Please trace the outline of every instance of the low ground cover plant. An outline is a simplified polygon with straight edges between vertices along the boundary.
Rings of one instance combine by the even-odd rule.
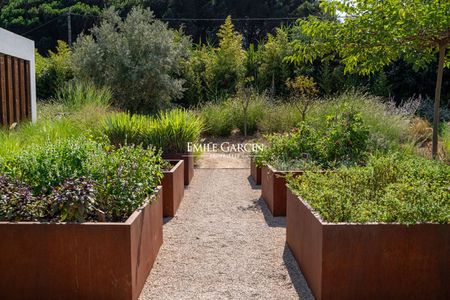
[[[152,196],[162,177],[161,166],[163,162],[160,153],[150,149],[144,149],[140,147],[126,146],[116,149],[114,147],[102,145],[85,138],[78,138],[59,141],[42,145],[32,145],[15,155],[0,159],[1,188],[0,192],[2,204],[0,208],[0,219],[14,221],[63,221],[72,222],[95,221],[124,221],[128,216],[145,202],[147,198]]]
[[[395,222],[407,224],[430,222],[450,224],[450,166],[423,158],[402,154],[394,153],[386,156],[372,157],[365,167],[344,167],[334,171],[323,174],[312,172],[306,172],[302,177],[288,178],[288,185],[292,191],[307,202],[321,217],[325,222],[354,222],[358,223],[373,222]]]

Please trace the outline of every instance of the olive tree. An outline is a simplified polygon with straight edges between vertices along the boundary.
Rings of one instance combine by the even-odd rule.
[[[432,153],[435,158],[437,153],[440,97],[443,77],[443,69],[450,66],[450,55],[446,51],[450,45],[450,0],[387,0],[383,1],[375,0],[327,0],[320,3],[325,12],[337,17],[333,20],[322,20],[316,17],[311,17],[305,20],[299,20],[295,29],[299,31],[304,38],[293,41],[294,53],[289,59],[293,62],[311,62],[317,59],[332,56],[337,56],[345,66],[345,71],[368,75],[380,70],[385,66],[398,59],[402,59],[411,64],[417,69],[425,68],[438,58],[438,63],[435,96],[433,128],[433,142]]]
[[[96,84],[109,86],[113,92],[115,105],[134,113],[139,112],[147,113],[155,111],[169,104],[171,100],[182,96],[183,88],[183,82],[178,75],[181,61],[186,55],[188,39],[178,32],[168,28],[166,24],[155,19],[151,11],[136,7],[131,10],[126,19],[122,20],[117,12],[112,9],[106,10],[99,26],[95,26],[91,31],[91,35],[82,35],[74,45],[73,56],[73,63],[77,77],[92,81]]]

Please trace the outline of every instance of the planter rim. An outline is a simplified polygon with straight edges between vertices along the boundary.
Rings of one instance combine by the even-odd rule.
[[[266,166],[268,169],[275,173],[286,174],[302,174],[306,171],[302,170],[293,170],[283,171],[275,169],[272,165],[268,164],[266,164],[262,166],[262,167]]]
[[[149,200],[154,200],[158,194],[162,190],[162,186],[158,185],[154,190],[156,191],[149,197],[147,197],[143,204],[138,208],[128,217],[126,221],[122,222],[85,222],[81,223],[71,222],[8,222],[0,221],[0,225],[12,224],[23,225],[32,225],[30,224],[37,225],[41,224],[44,225],[57,225],[62,226],[67,225],[88,226],[92,225],[101,226],[128,226],[132,224],[141,213],[144,208],[153,203]]]
[[[167,173],[171,173],[175,172],[176,169],[180,167],[180,165],[184,162],[181,158],[180,160],[178,159],[166,159],[167,162],[173,162],[176,164],[173,164],[171,169],[169,170],[163,170],[164,175],[165,174]]]
[[[187,157],[195,155],[194,154],[194,152],[187,152],[189,151],[183,152],[164,152],[163,150],[163,156],[166,155],[178,155],[183,157]]]
[[[268,164],[266,164],[262,166],[264,166],[268,167],[270,170],[276,173],[289,174],[303,174],[306,172],[308,172],[308,170],[290,170],[284,171],[275,169],[272,165]],[[315,173],[319,173],[323,174],[327,172],[332,172],[332,170],[322,169],[322,170],[314,172]]]
[[[429,222],[423,222],[408,224],[404,224],[396,222],[367,222],[363,223],[349,222],[328,222],[323,220],[319,213],[312,208],[311,205],[300,196],[295,193],[287,186],[289,192],[297,198],[297,200],[301,202],[311,213],[315,218],[321,225],[330,226],[369,226],[382,225],[399,226],[408,227],[417,226],[436,225],[445,226],[445,225],[449,226],[450,224],[446,224]]]

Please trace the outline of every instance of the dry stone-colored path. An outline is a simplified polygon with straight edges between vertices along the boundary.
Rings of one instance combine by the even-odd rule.
[[[272,218],[265,204],[260,198],[260,189],[251,185],[248,179],[249,169],[196,169],[194,178],[185,192],[185,197],[174,219],[165,220],[164,231],[164,243],[141,295],[141,299],[296,299],[312,299],[311,293],[291,253],[285,244],[285,218]]]

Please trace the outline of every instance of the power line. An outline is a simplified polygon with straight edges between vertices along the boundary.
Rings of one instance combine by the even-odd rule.
[[[304,19],[308,18],[299,16],[297,17],[246,17],[232,18],[233,23],[234,22],[261,21],[292,21],[300,19]],[[165,17],[159,18],[154,17],[157,20],[165,21],[169,22],[173,21],[184,22],[196,22],[200,21],[205,22],[222,22],[226,20],[226,18],[163,18]],[[26,35],[31,33],[49,24],[54,21],[60,17],[68,16],[66,14],[61,14],[34,28],[22,34],[22,35]],[[69,14],[84,17],[103,18],[99,15],[89,14],[82,14],[70,12]],[[349,16],[341,16],[338,18],[346,18]]]
[[[245,17],[243,18],[232,18],[232,21],[258,21],[275,20],[273,21],[282,20],[296,20],[302,17],[254,17],[256,18],[250,17]],[[181,21],[185,22],[196,21],[224,21],[227,19],[223,18],[154,18],[156,19],[164,21]]]
[[[308,17],[300,16],[294,16],[292,17],[242,17],[232,18],[233,23],[234,22],[257,21],[275,21],[292,20],[305,19]],[[190,22],[205,21],[218,22],[222,22],[226,20],[226,18],[185,18],[179,17],[181,18],[158,17],[154,17],[155,20],[168,21]],[[103,18],[99,15],[89,14],[81,14],[72,12],[71,14],[73,15],[85,17],[87,16],[95,18]],[[343,17],[338,18],[345,18],[345,16],[341,16]]]
[[[22,35],[26,35],[35,31],[49,24],[57,19],[63,15],[59,15],[42,24],[37,27],[34,28],[26,32],[21,34]]]

